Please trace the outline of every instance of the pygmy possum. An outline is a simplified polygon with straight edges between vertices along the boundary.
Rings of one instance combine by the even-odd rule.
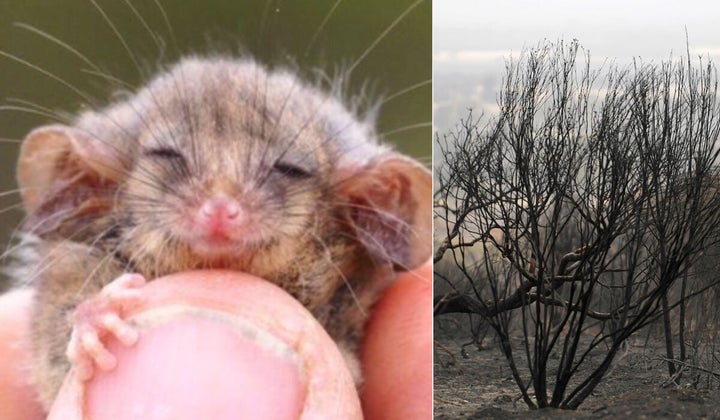
[[[220,268],[249,273],[273,282],[294,296],[315,316],[342,350],[358,384],[357,349],[367,312],[398,270],[413,268],[429,258],[431,243],[431,175],[424,166],[380,143],[371,117],[363,117],[338,95],[302,80],[292,71],[265,67],[254,60],[220,57],[189,57],[158,75],[144,87],[103,108],[83,112],[67,125],[50,125],[35,129],[23,140],[17,175],[26,214],[14,275],[36,289],[33,322],[33,373],[44,406],[49,407],[72,363],[87,359],[101,369],[111,369],[104,346],[86,346],[105,332],[130,345],[138,339],[136,330],[114,309],[141,293],[144,282],[172,273],[193,269]],[[121,293],[102,293],[110,288]]]

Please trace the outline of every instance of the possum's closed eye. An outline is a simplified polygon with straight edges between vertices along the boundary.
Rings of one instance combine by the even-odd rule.
[[[145,155],[149,157],[154,157],[163,159],[180,160],[184,161],[185,159],[183,154],[177,150],[171,148],[165,147],[159,147],[157,148],[149,149],[144,152]]]
[[[276,161],[273,166],[273,170],[289,178],[296,179],[305,179],[309,178],[313,175],[309,169],[306,169],[292,163],[280,161]]]

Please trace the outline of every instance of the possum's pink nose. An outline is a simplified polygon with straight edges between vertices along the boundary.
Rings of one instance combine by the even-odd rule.
[[[241,221],[241,208],[239,203],[235,200],[228,197],[221,196],[209,199],[203,203],[198,212],[198,220],[203,227],[212,233],[227,233],[233,227],[238,225]]]

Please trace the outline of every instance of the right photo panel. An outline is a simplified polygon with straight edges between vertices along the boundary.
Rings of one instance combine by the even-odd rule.
[[[705,0],[682,5],[672,2],[610,0],[596,3],[563,0],[488,2],[446,0],[433,5],[434,118],[434,414],[436,419],[531,418],[717,418],[720,414],[720,241],[720,102],[717,67],[720,45],[716,29],[720,6]]]

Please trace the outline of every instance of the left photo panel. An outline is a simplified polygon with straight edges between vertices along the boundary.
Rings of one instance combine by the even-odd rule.
[[[0,419],[235,418],[432,418],[432,2],[428,0],[305,3],[255,0],[234,4],[218,0],[180,3],[161,0],[72,0],[60,5],[10,0],[0,3],[0,150],[0,239],[0,361]]]

